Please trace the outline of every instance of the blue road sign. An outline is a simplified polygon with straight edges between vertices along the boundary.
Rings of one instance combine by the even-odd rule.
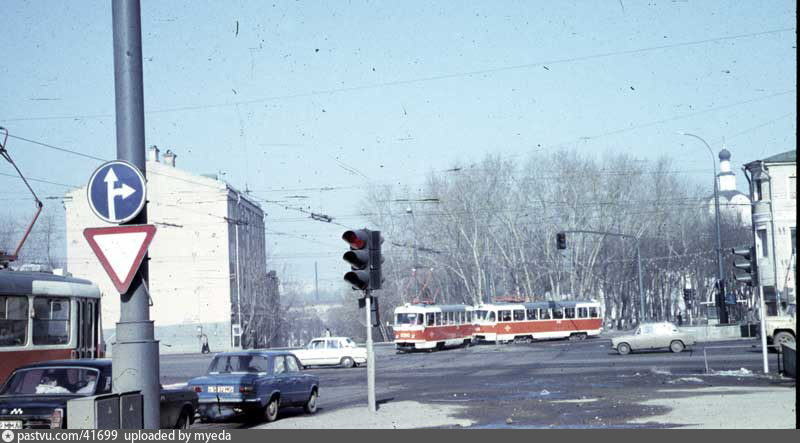
[[[90,207],[97,216],[106,222],[120,224],[129,221],[138,215],[143,208],[146,200],[146,185],[145,178],[137,167],[123,160],[115,160],[102,164],[90,177],[87,189],[87,194]]]

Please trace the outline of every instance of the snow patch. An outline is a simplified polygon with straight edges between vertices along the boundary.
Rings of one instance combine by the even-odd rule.
[[[670,380],[666,383],[668,383],[672,384],[681,382],[698,383],[702,383],[705,381],[697,377],[682,377],[674,380]]]
[[[742,368],[738,370],[716,371],[712,371],[711,375],[729,376],[748,377],[752,377],[756,375],[753,372],[745,368]]]

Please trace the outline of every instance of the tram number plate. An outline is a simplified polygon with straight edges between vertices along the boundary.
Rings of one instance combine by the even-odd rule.
[[[401,333],[399,334],[400,338],[410,338],[412,335],[409,333]]]
[[[18,420],[0,420],[0,429],[22,429],[22,421]]]

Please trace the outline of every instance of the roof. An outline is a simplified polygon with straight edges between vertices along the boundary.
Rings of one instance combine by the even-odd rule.
[[[88,367],[98,369],[107,369],[112,367],[112,359],[72,359],[68,360],[52,360],[40,362],[24,365],[16,369],[25,369],[56,366],[77,366]]]
[[[238,351],[224,352],[216,353],[214,357],[223,356],[243,356],[266,355],[280,355],[291,354],[291,351],[285,350],[276,350],[263,349],[259,350],[250,350]]]
[[[91,281],[87,280],[41,272],[27,272],[4,270],[0,270],[0,294],[13,294],[17,295],[30,294],[34,294],[34,282],[38,282],[36,285],[36,293],[44,295],[75,295],[96,297],[100,297],[99,290]],[[70,284],[69,288],[61,286],[56,287],[48,284],[47,282],[51,282],[66,283]]]
[[[777,163],[796,162],[796,150],[791,150],[786,152],[774,155],[770,157],[763,159],[763,162],[768,163]]]

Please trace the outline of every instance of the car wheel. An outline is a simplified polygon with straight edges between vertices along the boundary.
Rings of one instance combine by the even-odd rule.
[[[279,400],[277,396],[273,396],[265,408],[264,417],[267,422],[273,422],[277,419]]]
[[[777,352],[780,353],[782,352],[782,344],[794,343],[795,339],[790,333],[784,331],[774,334],[772,342]]]
[[[303,406],[304,410],[307,414],[314,414],[317,410],[318,393],[316,389],[312,391],[308,400]]]
[[[625,343],[620,343],[617,347],[617,349],[618,353],[622,355],[626,355],[630,353],[631,351],[629,344]]]
[[[670,343],[670,350],[675,353],[679,353],[683,351],[685,348],[685,346],[682,341],[678,340],[675,340]]]
[[[343,367],[348,368],[352,368],[355,364],[354,360],[352,358],[348,357],[343,357],[340,363]]]
[[[183,410],[180,415],[175,426],[175,429],[189,429],[191,425],[191,419],[190,412],[186,410]]]

